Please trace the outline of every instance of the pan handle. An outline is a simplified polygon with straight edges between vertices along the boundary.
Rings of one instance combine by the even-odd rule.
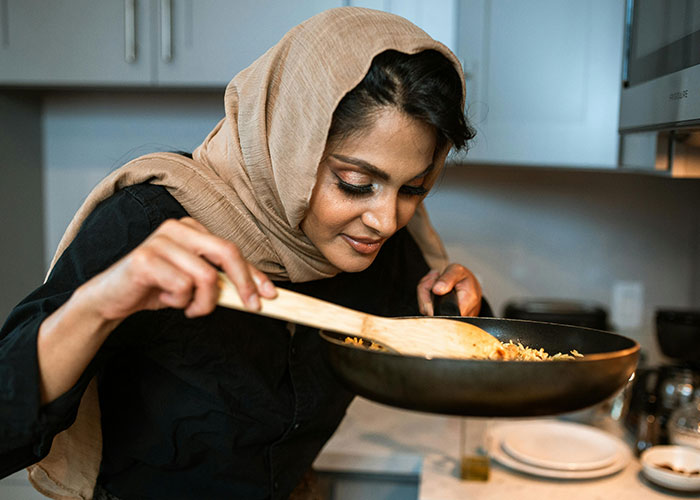
[[[443,295],[432,294],[433,300],[433,311],[436,316],[461,316],[456,292],[454,289]]]
[[[433,308],[435,316],[461,316],[459,308],[457,296],[454,289],[444,295],[431,294],[433,298]],[[493,317],[493,312],[489,302],[482,296],[479,317]]]

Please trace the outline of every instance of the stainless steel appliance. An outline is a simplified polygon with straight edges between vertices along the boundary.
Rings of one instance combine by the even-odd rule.
[[[621,134],[620,163],[623,167],[667,171],[673,176],[700,177],[700,0],[627,0],[626,30],[622,82],[619,130]]]
[[[620,123],[620,131],[700,126],[700,0],[628,0],[627,30]]]

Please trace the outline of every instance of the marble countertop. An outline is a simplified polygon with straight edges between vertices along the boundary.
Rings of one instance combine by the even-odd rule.
[[[491,460],[489,481],[464,481],[459,478],[459,434],[460,418],[402,410],[375,403],[359,397],[350,405],[346,417],[314,463],[315,470],[330,472],[392,474],[415,476],[419,478],[419,500],[488,499],[517,498],[521,499],[564,498],[568,500],[613,498],[620,500],[687,498],[698,498],[698,494],[675,493],[658,487],[648,482],[642,475],[640,462],[634,457],[623,470],[607,477],[581,480],[549,479],[518,472]],[[605,424],[606,429],[621,437],[623,431]],[[493,419],[496,424],[507,419]]]

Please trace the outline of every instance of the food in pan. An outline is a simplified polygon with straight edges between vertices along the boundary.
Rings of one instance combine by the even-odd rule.
[[[364,347],[370,350],[386,351],[387,349],[379,344],[372,341],[367,341],[357,337],[351,337],[347,336],[344,341],[345,343],[352,344],[358,347]],[[368,343],[369,342],[369,345],[365,345]]]
[[[569,354],[564,354],[560,352],[553,355],[548,354],[543,348],[535,349],[524,346],[520,343],[515,344],[511,341],[503,344],[506,352],[504,360],[538,361],[541,360],[560,360],[573,359],[583,357],[583,355],[576,350],[571,350]]]
[[[502,343],[503,350],[499,350],[498,354],[487,359],[509,361],[546,361],[567,360],[579,358],[584,356],[576,350],[571,350],[569,354],[558,353],[551,355],[542,348],[536,349],[524,346],[520,343],[516,343],[512,342]],[[349,336],[344,339],[344,343],[351,344],[354,346],[371,350],[388,351],[385,347],[370,340]],[[475,360],[480,358],[471,358]]]

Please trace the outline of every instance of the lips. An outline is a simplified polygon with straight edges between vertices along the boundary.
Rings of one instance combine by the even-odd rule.
[[[341,234],[341,237],[357,252],[365,255],[374,253],[379,250],[379,249],[385,240],[383,239],[376,239],[357,237],[352,237],[345,234]]]

